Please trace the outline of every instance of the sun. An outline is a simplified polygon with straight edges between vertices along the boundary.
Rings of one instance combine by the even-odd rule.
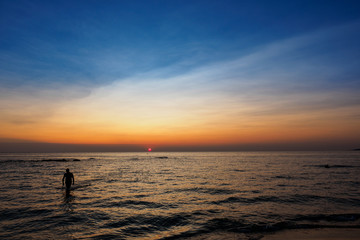
[[[152,151],[152,148],[149,148],[147,149],[149,153],[150,152]]]

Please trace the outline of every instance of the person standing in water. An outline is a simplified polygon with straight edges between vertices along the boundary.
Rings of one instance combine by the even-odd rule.
[[[66,173],[64,175],[62,179],[62,184],[64,187],[64,179],[66,184],[66,189],[69,190],[70,190],[71,184],[74,184],[74,178],[73,173],[70,172],[69,169],[66,169]]]

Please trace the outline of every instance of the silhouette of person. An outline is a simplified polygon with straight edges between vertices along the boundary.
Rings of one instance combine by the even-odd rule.
[[[64,179],[66,184],[66,189],[69,190],[70,190],[71,184],[74,184],[74,178],[73,173],[70,172],[69,169],[66,169],[66,173],[64,175],[62,179],[62,184],[64,187]]]

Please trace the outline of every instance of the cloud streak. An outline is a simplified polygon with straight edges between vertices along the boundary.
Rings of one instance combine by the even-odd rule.
[[[157,144],[185,142],[218,143],[234,143],[292,139],[289,134],[296,133],[299,139],[319,137],[327,132],[330,137],[342,135],[353,139],[358,132],[350,130],[359,123],[356,113],[360,111],[359,82],[359,73],[353,62],[356,59],[352,52],[358,50],[357,44],[348,44],[346,53],[339,48],[339,43],[349,43],[348,38],[360,40],[359,34],[351,31],[360,24],[354,23],[323,30],[260,46],[253,53],[230,60],[210,63],[184,72],[180,71],[181,67],[174,65],[140,73],[136,72],[132,76],[118,79],[110,84],[88,89],[78,85],[34,89],[27,87],[1,89],[0,106],[3,124],[10,129],[0,137],[7,138],[16,137],[10,133],[25,124],[25,138],[52,142],[75,142],[84,143],[90,139],[92,143],[135,143],[153,142]],[[49,129],[35,134],[31,130],[35,125],[37,129]],[[107,66],[101,58],[98,66]],[[333,134],[328,132],[333,127]],[[341,59],[341,63],[333,59]]]

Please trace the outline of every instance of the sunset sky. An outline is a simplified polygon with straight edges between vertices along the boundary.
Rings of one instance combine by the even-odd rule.
[[[71,150],[82,150],[84,145],[94,144],[100,152],[116,145],[123,146],[121,150],[151,147],[155,150],[285,150],[289,149],[332,150],[360,148],[360,1],[209,1],[20,1],[0,0],[0,151],[26,151],[54,146],[72,146]]]

